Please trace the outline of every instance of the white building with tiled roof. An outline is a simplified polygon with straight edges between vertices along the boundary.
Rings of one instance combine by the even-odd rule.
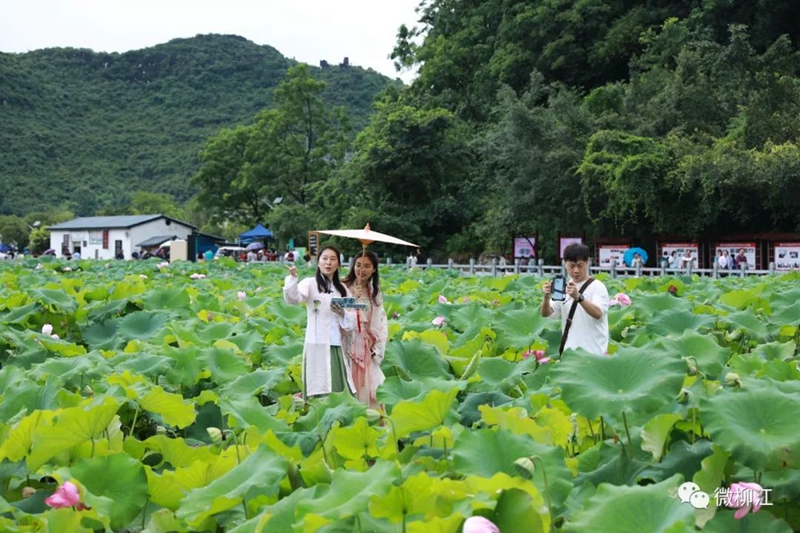
[[[48,227],[50,234],[50,245],[58,257],[63,257],[68,251],[71,255],[78,251],[83,259],[113,259],[121,253],[125,259],[130,259],[134,251],[141,251],[142,245],[162,239],[163,242],[177,238],[186,240],[197,227],[164,215],[149,215],[83,217]]]

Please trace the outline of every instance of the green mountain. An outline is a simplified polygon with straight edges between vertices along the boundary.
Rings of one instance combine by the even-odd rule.
[[[123,53],[98,53],[85,49],[45,49],[22,54],[0,54],[0,214],[23,214],[58,205],[80,214],[91,214],[103,206],[114,205],[120,191],[166,192],[183,201],[194,193],[188,181],[198,168],[198,154],[206,138],[224,128],[251,123],[255,114],[271,105],[273,90],[295,62],[269,46],[262,46],[233,35],[200,35],[193,38],[175,40],[149,48]],[[317,77],[328,84],[323,96],[326,104],[346,107],[356,131],[366,124],[374,96],[392,82],[400,84],[374,71],[344,64],[312,69]]]

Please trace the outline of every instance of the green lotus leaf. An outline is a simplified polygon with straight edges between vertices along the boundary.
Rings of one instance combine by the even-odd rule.
[[[93,495],[110,499],[113,503],[110,513],[111,525],[113,529],[121,529],[128,525],[139,513],[143,508],[148,497],[148,487],[146,475],[143,466],[133,458],[125,454],[120,453],[112,455],[78,460],[69,468],[73,476]]]
[[[705,425],[705,431],[712,436],[713,441],[732,454],[736,460],[757,471],[776,470],[787,467],[794,468],[800,466],[800,460],[794,450],[800,449],[800,417],[796,416],[795,407],[800,401],[800,382],[778,382],[767,378],[759,380],[745,378],[741,390],[723,389],[709,399],[701,399],[700,413]]]
[[[29,292],[30,297],[39,302],[52,311],[64,313],[74,313],[77,307],[76,300],[62,291],[49,289],[34,289]]]
[[[303,341],[300,339],[292,339],[284,337],[282,340],[283,345],[269,345],[264,347],[263,354],[263,362],[271,366],[287,366],[293,363],[299,363],[304,350]]]
[[[574,519],[566,523],[563,528],[564,533],[602,532],[607,533],[690,533],[694,531],[693,506],[681,503],[677,495],[677,488],[681,481],[679,475],[659,483],[645,486],[617,486],[602,484],[588,501],[583,510],[576,515]]]
[[[218,457],[207,447],[199,447],[190,445],[183,438],[169,438],[164,435],[155,435],[142,442],[136,442],[141,446],[143,450],[147,450],[161,454],[163,458],[163,462],[168,463],[174,468],[186,468],[196,461],[200,461],[208,463],[212,463]],[[130,445],[131,437],[126,440],[126,449]]]
[[[449,305],[450,312],[446,314],[448,322],[459,331],[465,331],[476,325],[483,325],[488,323],[492,320],[493,316],[492,312],[476,302],[472,302],[465,305]]]
[[[703,532],[712,533],[790,533],[794,530],[787,522],[768,513],[769,507],[763,507],[760,513],[748,513],[743,519],[735,519],[733,510],[720,510],[703,528]]]
[[[118,324],[118,320],[111,320],[103,323],[95,323],[87,327],[82,329],[82,334],[85,341],[89,343],[91,349],[111,350],[115,350],[120,348],[124,345],[125,341],[122,337],[117,335]]]
[[[222,397],[219,401],[219,407],[222,413],[229,416],[228,423],[231,427],[244,428],[250,426],[254,426],[262,433],[271,430],[275,432],[287,431],[289,428],[285,421],[279,419],[264,409],[256,396],[239,398],[233,397]]]
[[[455,514],[444,518],[438,517],[417,521],[413,521],[407,524],[407,533],[451,533],[458,532],[460,527],[464,520],[462,516]],[[390,530],[385,533],[392,533],[394,530]]]
[[[174,360],[161,356],[148,353],[139,352],[134,354],[126,353],[120,354],[112,358],[107,361],[108,365],[112,365],[116,372],[120,372],[128,370],[132,373],[148,377],[154,379],[166,373],[174,366]]]
[[[260,514],[232,529],[227,533],[295,533],[296,512],[297,504],[312,497],[316,489],[298,489],[274,504],[264,508]]]
[[[8,313],[0,314],[0,322],[6,324],[26,324],[32,318],[38,314],[41,307],[39,303],[35,302],[24,306],[13,308]]]
[[[369,426],[365,417],[359,417],[352,426],[345,428],[338,428],[334,431],[331,439],[331,443],[342,457],[353,460],[358,459],[365,459],[378,456],[377,441],[384,434],[377,429]]]
[[[139,403],[143,410],[159,415],[166,424],[180,428],[184,428],[190,425],[194,422],[196,416],[195,411],[194,404],[186,400],[179,394],[166,392],[162,387],[153,387]]]
[[[665,445],[672,429],[675,423],[682,418],[680,414],[666,413],[653,417],[642,429],[642,449],[647,452],[651,453],[656,461],[660,460],[665,450]]]
[[[106,301],[102,300],[97,302],[93,302],[81,308],[81,312],[85,313],[85,318],[88,323],[92,323],[103,322],[120,316],[126,313],[129,302],[125,300],[118,300]]]
[[[42,335],[41,341],[44,347],[48,349],[52,353],[65,357],[74,357],[84,355],[87,353],[85,347],[60,339],[55,339]]]
[[[478,365],[478,373],[482,379],[482,386],[477,388],[484,390],[493,390],[508,393],[515,387],[519,385],[524,375],[534,371],[537,365],[535,358],[531,357],[519,362],[511,362],[501,358],[495,357],[481,360]]]
[[[391,374],[391,369],[397,367],[411,378],[416,379],[427,377],[441,378],[450,376],[446,362],[441,358],[435,348],[416,339],[404,342],[389,342],[386,349],[385,360],[382,365],[386,374]]]
[[[424,515],[435,510],[437,502],[435,493],[431,490],[433,484],[432,479],[426,472],[421,472],[413,476],[406,478],[401,486],[392,486],[388,494],[382,497],[372,497],[369,503],[369,510],[371,515],[380,518],[387,518],[391,523],[400,524],[406,516]]]
[[[715,320],[712,316],[696,314],[688,310],[682,309],[670,309],[661,312],[647,322],[645,328],[648,333],[652,335],[665,336],[679,336],[688,330],[692,330],[700,332],[706,331],[714,326]]]
[[[500,471],[512,477],[519,475],[513,462],[522,457],[538,456],[544,464],[551,498],[554,505],[560,506],[566,499],[573,486],[573,474],[566,466],[563,448],[541,445],[526,435],[516,435],[506,430],[482,429],[462,432],[457,438],[453,448],[453,465],[459,473],[490,478]],[[541,466],[537,461],[533,481],[540,493],[546,495],[544,477]]]
[[[423,431],[435,428],[443,424],[450,414],[453,402],[459,390],[456,386],[449,391],[445,392],[434,390],[427,394],[422,402],[402,401],[396,404],[393,409],[390,418],[394,426],[397,438],[401,438],[415,431]]]
[[[743,330],[750,337],[759,340],[764,340],[768,335],[766,324],[750,311],[741,311],[721,318],[721,322],[729,324],[735,329]]]
[[[418,379],[411,381],[406,381],[396,376],[391,376],[378,388],[377,395],[379,402],[387,406],[387,411],[391,413],[391,408],[397,403],[403,400],[414,401],[422,400],[431,390],[438,390],[442,392],[448,392],[456,386],[460,390],[464,389],[467,385],[466,383],[457,381],[450,379],[426,378]]]
[[[297,504],[297,511],[301,517],[305,515],[306,525],[310,514],[315,514],[328,520],[340,520],[357,514],[365,510],[372,498],[379,498],[389,493],[393,484],[400,477],[396,464],[392,462],[378,461],[366,472],[351,472],[337,469],[333,473],[330,485],[317,485],[313,498],[302,501]]]
[[[709,376],[716,376],[721,373],[731,354],[730,349],[721,347],[712,336],[704,335],[692,330],[687,330],[680,337],[673,339],[664,339],[662,343],[665,349],[674,351],[683,358],[692,358],[696,363],[697,369]]]
[[[188,309],[190,302],[189,294],[181,288],[175,287],[164,287],[148,291],[143,299],[145,310],[181,310],[183,315],[188,315]]]
[[[267,447],[263,445],[232,469],[206,486],[190,491],[185,497],[176,513],[177,518],[186,521],[191,527],[196,527],[203,523],[208,517],[228,510],[240,504],[245,496],[252,497],[261,494],[268,496],[277,494],[280,482],[286,475],[288,463],[284,457],[278,455]]]
[[[81,357],[69,358],[49,359],[43,363],[31,369],[29,375],[38,381],[43,382],[49,379],[63,386],[75,389],[94,381],[103,379],[111,373],[112,365],[98,353],[92,352]]]
[[[137,311],[126,316],[119,321],[118,326],[118,334],[125,340],[129,340],[136,339],[145,341],[149,339],[158,332],[169,319],[169,315],[164,313]]]
[[[779,326],[786,325],[800,325],[800,301],[796,300],[790,304],[782,305],[775,305],[772,316],[770,318],[770,322]],[[793,291],[796,295],[799,291]]]
[[[580,351],[571,353],[552,369],[550,375],[562,390],[562,398],[571,409],[590,419],[594,419],[600,416],[619,419],[622,412],[632,413],[641,416],[656,412],[674,400],[683,385],[685,364],[681,359],[653,350],[622,347],[612,356],[599,356]]]
[[[45,514],[47,527],[47,531],[61,531],[75,533],[92,533],[92,529],[82,526],[81,523],[84,517],[82,513],[78,513],[69,508],[63,508],[59,509],[54,509],[49,511]],[[8,530],[0,527],[4,531],[20,531],[18,530]]]
[[[275,317],[281,322],[285,324],[297,326],[304,326],[306,321],[307,313],[305,306],[290,305],[281,299],[274,301],[264,309],[268,315]]]
[[[56,380],[48,379],[44,385],[35,382],[28,377],[23,370],[10,366],[5,366],[0,371],[0,413],[0,421],[10,422],[20,413],[31,413],[37,409],[46,410],[59,408],[60,404],[58,399],[59,385]]]
[[[775,360],[789,360],[793,358],[797,350],[797,344],[793,341],[786,342],[776,342],[761,344],[755,348],[754,352],[768,361]]]
[[[538,502],[534,502],[533,496],[526,492],[518,489],[504,490],[498,499],[495,511],[494,522],[503,533],[545,533],[550,531],[547,510],[536,509],[542,505],[541,495]]]
[[[688,301],[680,298],[676,298],[667,293],[653,294],[648,294],[644,293],[637,295],[635,309],[636,313],[641,315],[646,318],[645,322],[648,322],[650,318],[661,315],[663,312],[678,310],[691,311],[691,305]]]
[[[186,529],[183,526],[174,516],[170,509],[160,509],[150,514],[148,524],[144,531],[147,533],[187,533]]]
[[[222,397],[231,398],[247,398],[257,396],[265,391],[269,391],[285,379],[285,370],[280,368],[269,370],[259,369],[240,376],[228,382],[219,388],[219,392]]]
[[[260,354],[264,343],[263,337],[257,331],[250,331],[243,333],[235,332],[232,336],[228,337],[227,340],[238,347],[244,354]]]
[[[460,423],[466,427],[471,427],[483,417],[479,409],[483,405],[491,407],[508,405],[515,399],[500,392],[496,391],[494,392],[476,392],[468,393],[465,398],[460,404],[458,408],[458,412],[460,416]]]
[[[198,356],[202,363],[206,374],[211,380],[220,385],[225,384],[247,374],[251,369],[250,365],[243,358],[238,356],[232,351],[214,347],[201,350]]]
[[[472,357],[474,353],[480,350],[485,351],[484,355],[490,355],[485,348],[487,344],[496,338],[496,334],[489,328],[476,326],[475,328],[471,328],[456,339],[451,345],[449,352],[450,356],[468,359]]]
[[[308,402],[310,407],[307,414],[296,421],[293,428],[297,431],[320,431],[324,437],[336,421],[344,426],[349,426],[359,417],[365,416],[366,406],[358,401],[355,397],[346,392],[330,394],[326,397],[312,399]]]
[[[105,396],[95,405],[87,408],[81,407],[69,408],[57,411],[57,419],[52,426],[45,426],[35,431],[32,448],[26,460],[30,470],[35,471],[50,458],[62,452],[88,442],[93,442],[101,438],[103,434],[115,418],[119,405],[116,400]]]
[[[517,310],[498,313],[493,328],[497,335],[496,341],[499,353],[501,353],[510,348],[514,350],[521,351],[528,349],[545,329],[553,329],[560,328],[560,321],[541,316],[539,309],[536,305]]]
[[[618,445],[610,445],[605,442],[601,442],[590,449],[591,453],[583,453],[579,459],[579,473],[574,484],[578,486],[589,484],[595,486],[602,484],[623,485],[632,485],[649,476],[643,473],[647,468],[647,463],[629,456],[625,449]],[[661,472],[656,472],[658,480],[662,478]]]

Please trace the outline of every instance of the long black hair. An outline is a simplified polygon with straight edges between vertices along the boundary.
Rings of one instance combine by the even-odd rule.
[[[317,266],[315,278],[317,283],[318,291],[321,293],[332,293],[331,283],[321,272],[319,266]],[[339,293],[341,297],[346,297],[347,292],[339,277],[338,267],[333,273],[332,280],[333,285]],[[341,254],[339,250],[333,246],[329,245],[321,249],[317,255],[318,261],[324,251],[331,250],[336,254],[337,262],[339,262]]]
[[[378,267],[379,265],[378,259],[376,254],[370,251],[362,250],[352,260],[350,271],[343,282],[351,288],[356,281],[355,264],[358,259],[363,257],[368,259],[373,264],[374,272],[371,278],[372,280],[372,300],[377,306],[377,299],[380,292],[379,271]]]

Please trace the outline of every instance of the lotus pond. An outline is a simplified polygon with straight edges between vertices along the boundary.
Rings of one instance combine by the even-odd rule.
[[[388,381],[378,390],[386,415],[371,412],[345,393],[303,403],[298,393],[305,309],[284,304],[281,291],[285,269],[278,265],[248,267],[227,261],[157,267],[153,262],[30,261],[0,266],[0,531],[294,532],[460,532],[466,517],[482,514],[504,532],[787,532],[800,529],[800,374],[798,367],[800,275],[709,279],[690,277],[603,279],[612,294],[626,292],[633,305],[613,308],[609,315],[612,341],[608,358],[570,351],[556,363],[560,322],[538,316],[541,280],[535,277],[471,278],[440,271],[381,270],[391,337],[383,367]],[[768,491],[768,503],[744,516],[716,503],[714,493],[740,482],[757,483]],[[711,499],[704,508],[678,492],[690,480]],[[70,482],[77,490],[72,500],[55,490]]]

